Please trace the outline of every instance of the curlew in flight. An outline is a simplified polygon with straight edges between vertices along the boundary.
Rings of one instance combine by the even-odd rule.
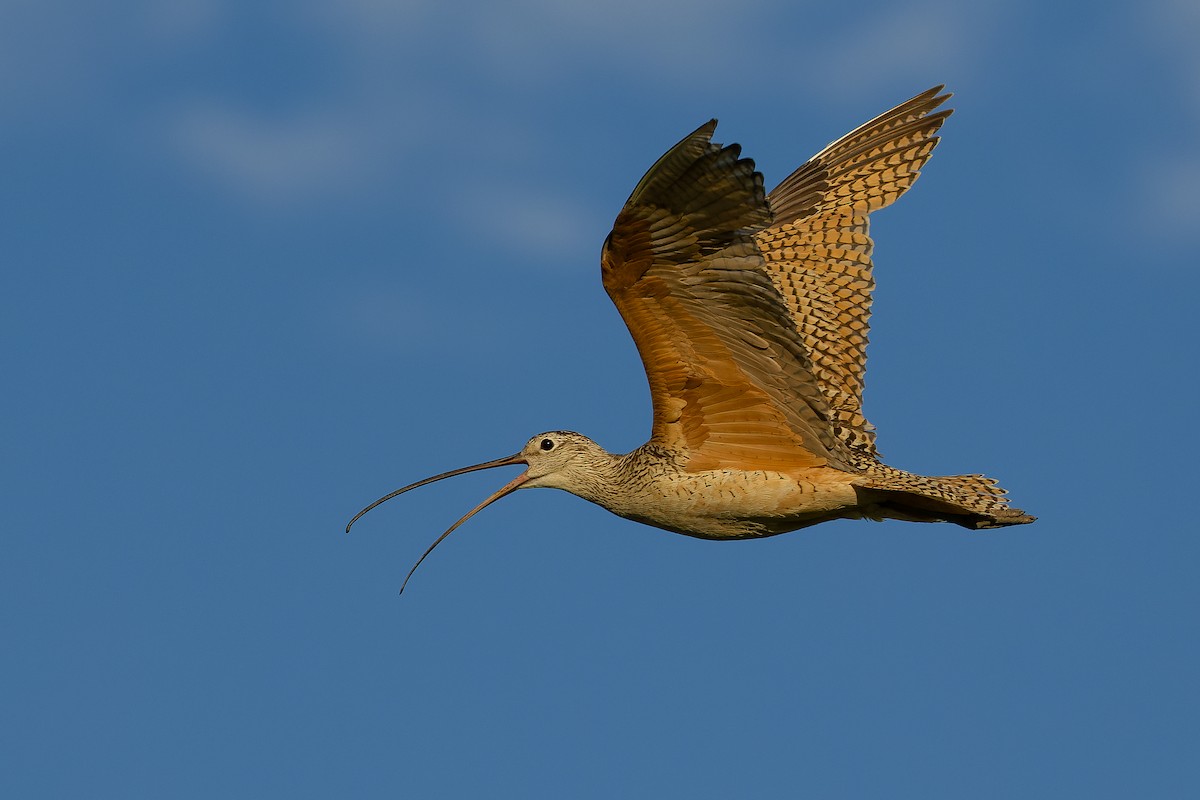
[[[603,285],[631,332],[647,373],[653,405],[652,437],[628,455],[610,454],[582,434],[557,430],[535,436],[515,455],[437,475],[393,492],[360,511],[347,527],[375,506],[410,489],[469,471],[523,464],[526,470],[466,514],[430,546],[405,578],[457,527],[492,502],[520,488],[556,487],[598,504],[618,515],[671,531],[707,539],[744,539],[775,535],[838,518],[896,519],[925,522],[947,521],[974,529],[1029,523],[1036,518],[1008,506],[1003,489],[984,475],[920,476],[884,465],[876,451],[874,430],[860,409],[873,284],[868,214],[892,203],[912,185],[938,141],[937,133],[951,110],[934,111],[949,97],[940,86],[920,94],[830,144],[767,194],[751,160],[740,158],[740,146],[713,144],[716,119],[704,124],[661,157],[637,184],[604,243],[601,259]]]

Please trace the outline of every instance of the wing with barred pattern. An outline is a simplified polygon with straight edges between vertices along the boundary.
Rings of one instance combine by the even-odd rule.
[[[936,134],[951,110],[934,111],[951,96],[937,86],[892,109],[832,143],[789,176],[767,196],[774,222],[754,235],[767,272],[783,296],[810,356],[814,376],[828,404],[836,437],[854,453],[873,461],[878,458],[873,429],[862,414],[862,397],[873,278],[872,241],[869,235],[869,214],[889,205],[910,187],[938,141]]]

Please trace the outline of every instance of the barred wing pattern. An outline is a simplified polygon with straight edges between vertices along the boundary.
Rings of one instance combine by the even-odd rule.
[[[767,197],[774,217],[771,226],[754,234],[768,274],[784,298],[808,352],[814,375],[828,406],[835,437],[846,446],[857,466],[877,462],[874,430],[862,414],[862,397],[873,280],[868,215],[890,204],[911,186],[937,143],[936,134],[951,110],[931,113],[951,96],[939,86],[920,94],[830,144],[776,187]]]

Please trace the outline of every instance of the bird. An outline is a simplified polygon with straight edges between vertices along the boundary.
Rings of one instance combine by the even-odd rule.
[[[891,204],[912,186],[939,140],[938,132],[953,110],[940,108],[951,95],[938,85],[885,112],[826,146],[768,193],[752,159],[742,157],[740,145],[713,143],[717,120],[711,119],[669,149],[641,178],[618,215],[601,251],[602,284],[629,329],[646,371],[654,413],[649,441],[627,454],[611,454],[583,434],[561,430],[539,433],[511,456],[445,472],[395,490],[360,510],[345,530],[378,505],[415,488],[472,471],[520,465],[526,469],[463,516],[431,544],[405,577],[401,592],[425,558],[456,529],[488,505],[521,488],[563,489],[625,518],[676,533],[711,540],[755,540],[842,518],[954,523],[973,530],[1030,523],[1037,519],[1010,505],[996,481],[982,475],[923,476],[886,465],[877,450],[875,430],[861,411],[873,282],[869,215]]]

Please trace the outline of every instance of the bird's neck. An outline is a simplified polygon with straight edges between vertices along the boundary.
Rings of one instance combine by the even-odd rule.
[[[644,489],[651,481],[654,472],[664,465],[664,457],[649,444],[626,454],[613,454],[600,450],[590,462],[587,469],[574,476],[569,491],[584,499],[597,504],[616,514],[625,516],[629,510],[627,506],[639,489]]]
[[[597,447],[595,453],[590,453],[585,467],[573,470],[568,483],[560,487],[584,499],[612,510],[612,501],[619,493],[623,472],[622,463],[626,456],[609,453]]]

